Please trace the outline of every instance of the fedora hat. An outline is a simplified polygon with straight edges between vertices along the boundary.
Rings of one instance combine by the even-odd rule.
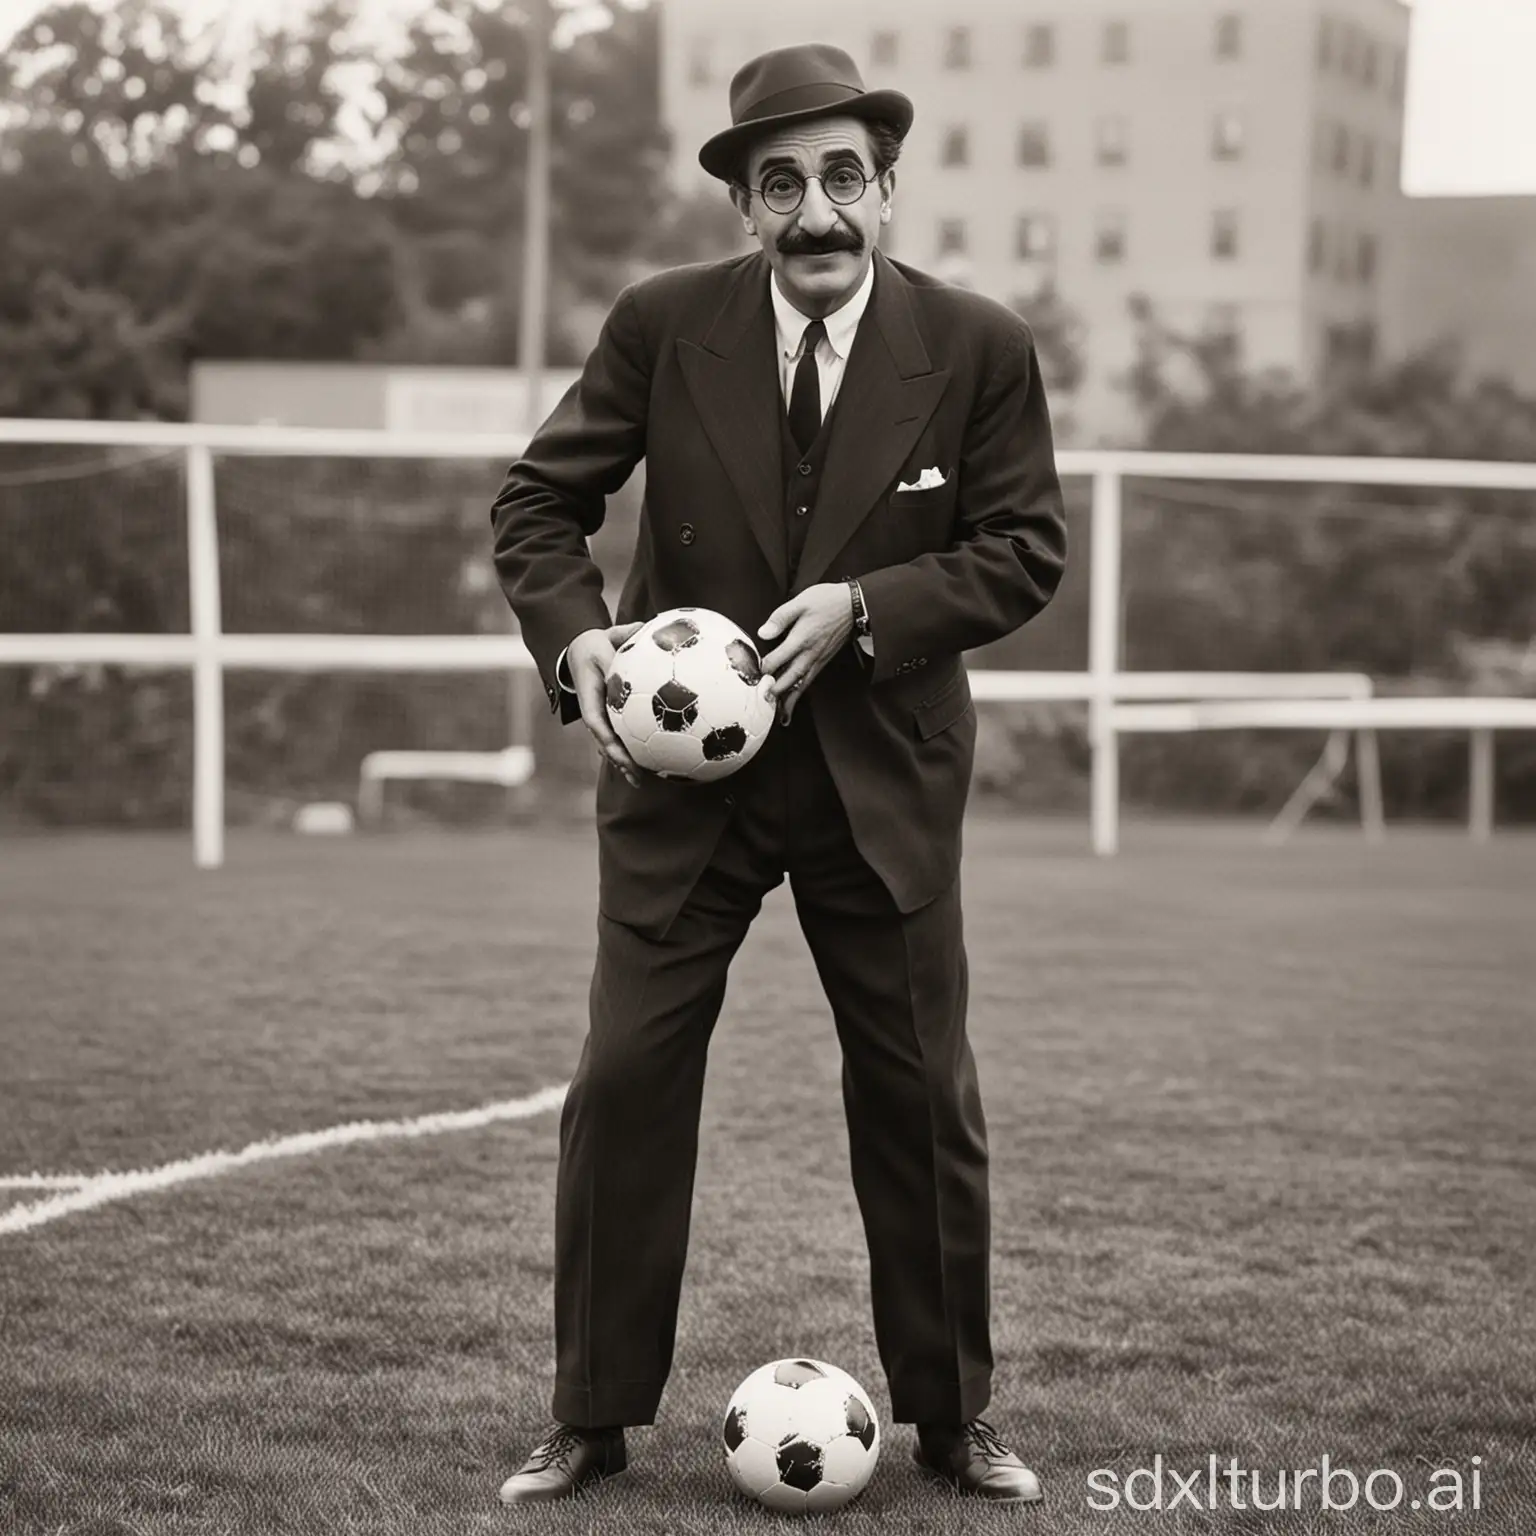
[[[751,140],[780,125],[833,114],[887,121],[904,138],[913,118],[913,104],[907,96],[894,90],[866,91],[855,61],[842,49],[826,44],[802,44],[768,51],[747,62],[735,73],[730,88],[731,127],[711,137],[699,151],[699,162],[708,173],[728,182],[736,174],[744,147]]]

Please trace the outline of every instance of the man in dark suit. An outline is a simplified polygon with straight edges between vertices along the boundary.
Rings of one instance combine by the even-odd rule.
[[[840,1036],[853,1179],[869,1246],[874,1325],[895,1421],[915,1423],[918,1465],[967,1493],[1014,1501],[1039,1499],[1039,1482],[981,1418],[991,1391],[986,1129],[965,1024],[967,976],[957,875],[977,724],[961,653],[1015,631],[1049,602],[1065,564],[1065,524],[1045,399],[1029,328],[1006,308],[889,260],[876,249],[913,105],[896,91],[866,92],[851,58],[835,47],[808,45],[772,51],[744,65],[731,84],[732,126],[704,144],[700,163],[725,182],[759,253],[653,276],[622,293],[581,376],[510,470],[492,511],[497,570],[555,710],[589,728],[604,759],[598,791],[599,915],[589,1034],[562,1113],[556,1223],[556,1428],[501,1490],[509,1504],[559,1498],[625,1468],[624,1426],[652,1423],[672,1360],[694,1174],[706,1052],[732,959],[764,897],[786,877]],[[605,716],[604,678],[618,644],[657,611],[690,604],[719,610],[765,642],[764,673],[780,717],[758,757],[730,779],[702,785],[641,774]],[[587,544],[613,494],[644,458],[647,481],[637,549],[613,624]]]

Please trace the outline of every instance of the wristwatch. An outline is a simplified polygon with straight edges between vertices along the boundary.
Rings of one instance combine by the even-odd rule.
[[[870,638],[872,631],[860,584],[856,578],[844,578],[850,591],[855,636],[859,638]]]

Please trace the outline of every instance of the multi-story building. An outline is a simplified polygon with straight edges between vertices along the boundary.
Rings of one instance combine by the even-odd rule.
[[[1229,332],[1250,367],[1277,366],[1311,378],[1333,352],[1372,345],[1399,190],[1409,12],[1400,0],[1021,0],[752,0],[664,0],[663,97],[681,186],[708,181],[693,157],[697,144],[728,122],[728,81],[741,62],[765,48],[814,39],[845,47],[871,85],[905,90],[918,112],[901,158],[888,253],[1028,310],[1049,285],[1082,322],[1087,375],[1071,408],[1077,442],[1128,441],[1136,427],[1121,380],[1135,358],[1137,329],[1129,301],[1142,294],[1160,319],[1181,333]]]

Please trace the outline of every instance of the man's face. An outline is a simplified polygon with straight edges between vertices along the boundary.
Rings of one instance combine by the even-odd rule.
[[[849,173],[868,178],[875,174],[872,146],[866,125],[859,119],[830,117],[784,127],[751,146],[746,174],[750,189],[732,192],[747,231],[758,239],[786,297],[802,312],[815,319],[832,313],[850,298],[864,278],[881,224],[888,221],[894,173],[888,172],[881,182],[871,180],[853,203],[840,205],[827,195],[823,177],[831,181],[835,190],[855,187]],[[775,213],[758,189],[786,190],[795,180],[804,185],[804,197],[790,213]]]

